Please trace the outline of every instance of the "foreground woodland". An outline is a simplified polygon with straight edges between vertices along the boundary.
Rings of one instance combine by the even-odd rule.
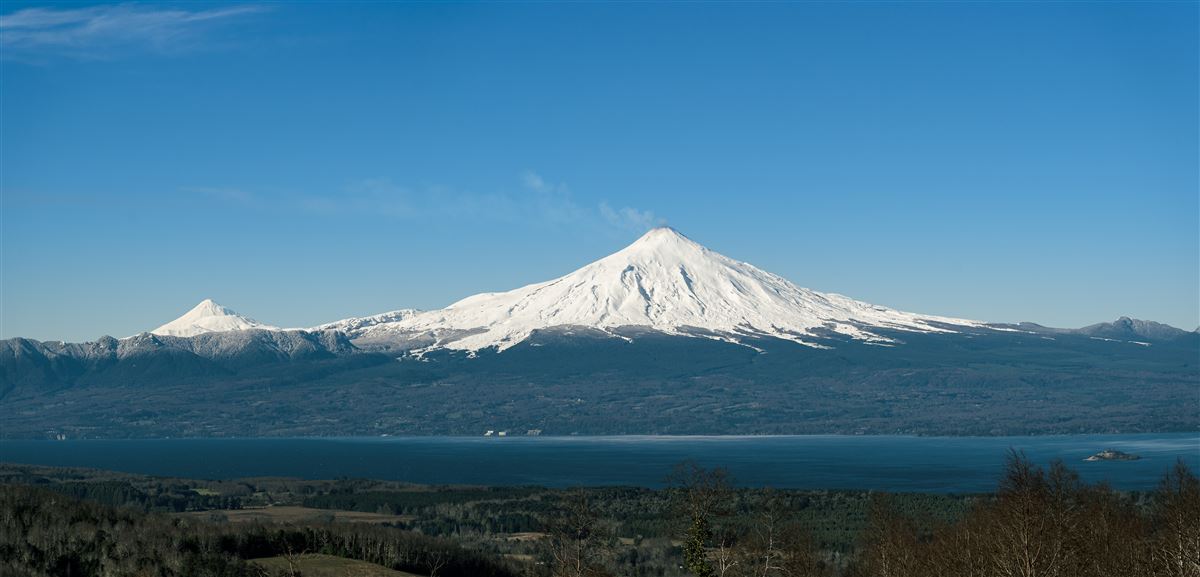
[[[1061,462],[1041,467],[1013,453],[993,495],[938,495],[736,488],[724,471],[681,464],[667,489],[605,488],[554,490],[532,487],[429,487],[365,480],[308,481],[289,479],[202,481],[18,465],[0,465],[0,576],[256,576],[326,574],[394,575],[393,571],[436,577],[676,577],[926,577],[1086,577],[1133,576],[1200,577],[1200,482],[1181,462],[1168,470],[1154,492],[1121,492],[1086,483]]]

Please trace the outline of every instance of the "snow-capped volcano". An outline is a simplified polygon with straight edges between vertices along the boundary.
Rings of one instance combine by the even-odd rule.
[[[771,336],[819,347],[818,338],[834,333],[859,340],[882,343],[890,339],[871,331],[876,328],[926,332],[952,332],[946,325],[981,326],[976,321],[912,314],[800,287],[779,276],[708,250],[669,227],[653,229],[628,247],[560,278],[501,293],[486,293],[469,297],[440,310],[430,311],[391,322],[375,323],[349,335],[374,341],[423,335],[434,344],[430,347],[473,351],[491,347],[503,350],[527,339],[534,331],[547,328],[581,326],[616,334],[614,329],[639,326],[668,334],[714,338],[735,342],[746,337]]]
[[[220,332],[252,329],[275,330],[281,330],[277,327],[267,325],[238,314],[232,310],[222,306],[210,299],[205,299],[182,316],[151,331],[151,334],[171,336],[189,337],[212,332]]]

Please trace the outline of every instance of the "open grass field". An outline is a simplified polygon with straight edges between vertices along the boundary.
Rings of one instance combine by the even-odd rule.
[[[513,533],[507,534],[505,538],[510,541],[523,542],[529,542],[536,541],[548,537],[548,534],[543,532],[517,532]]]
[[[296,557],[295,566],[305,577],[421,577],[414,574],[392,570],[379,565],[335,556],[316,554],[306,554]],[[290,569],[288,558],[281,556],[250,560],[255,564],[265,568],[272,572],[280,572]]]
[[[323,509],[287,505],[257,508],[227,509],[180,513],[183,517],[199,517],[207,520],[221,517],[230,522],[302,522],[325,521],[370,523],[377,524],[406,522],[413,520],[414,516],[383,514],[364,512]]]

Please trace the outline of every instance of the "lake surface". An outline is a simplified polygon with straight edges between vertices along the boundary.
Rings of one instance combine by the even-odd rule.
[[[1200,433],[1168,434],[999,437],[819,436],[728,437],[457,437],[8,441],[0,441],[0,461],[97,468],[144,474],[209,479],[268,476],[326,479],[342,477],[386,479],[428,484],[538,485],[546,486],[609,485],[661,486],[675,464],[690,459],[704,466],[726,466],[740,485],[790,488],[855,489],[934,492],[981,492],[994,490],[1009,448],[1019,450],[1040,464],[1060,458],[1089,481],[1105,480],[1120,489],[1154,489],[1161,475],[1181,457],[1195,471],[1200,470]],[[1131,462],[1083,462],[1084,458],[1109,447],[1143,457]]]

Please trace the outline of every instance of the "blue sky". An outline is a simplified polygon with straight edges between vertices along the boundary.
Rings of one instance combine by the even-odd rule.
[[[559,276],[624,246],[653,224],[666,223],[719,252],[745,260],[804,285],[910,311],[1000,321],[1079,326],[1127,315],[1194,329],[1200,322],[1200,177],[1197,3],[519,3],[205,4],[6,4],[0,13],[0,175],[2,238],[0,336],[78,340],[150,330],[208,297],[264,322],[297,327],[404,307],[437,308],[476,292],[502,290]]]

